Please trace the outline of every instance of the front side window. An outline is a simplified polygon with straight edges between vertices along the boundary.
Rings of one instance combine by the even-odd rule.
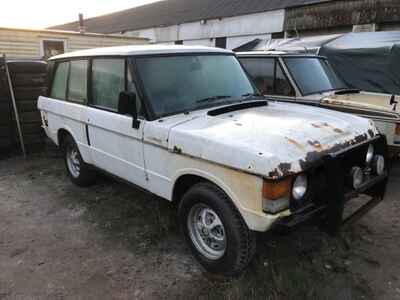
[[[333,70],[326,60],[315,57],[289,57],[284,59],[285,62],[293,78],[296,82],[302,92],[303,95],[307,95],[342,89],[346,89],[346,86]]]
[[[93,105],[117,111],[118,109],[119,93],[125,90],[125,59],[94,59],[92,63],[92,103]]]
[[[235,102],[243,101],[247,95],[257,93],[257,92],[248,78],[237,59],[232,55],[215,55],[211,54],[201,55],[192,54],[190,55],[181,55],[162,57],[144,57],[136,59],[137,67],[140,77],[143,83],[144,88],[154,112],[159,117],[203,108]]]
[[[240,60],[243,65],[253,79],[257,87],[261,93],[266,95],[270,95],[274,94],[274,80],[275,62],[275,58],[241,58]]]
[[[50,95],[51,98],[62,100],[65,100],[67,83],[68,76],[69,62],[61,62],[56,65],[56,70],[54,74],[51,90]]]
[[[68,100],[75,102],[84,103],[87,99],[87,75],[88,61],[83,60],[70,61],[70,71],[68,87]]]
[[[292,86],[285,75],[279,62],[276,58],[270,57],[260,57],[256,58],[242,58],[240,59],[246,69],[254,80],[257,87],[263,94],[267,95],[290,96],[295,96],[295,92]]]
[[[126,91],[134,93],[136,96],[136,105],[138,116],[143,117],[144,114],[139,96],[137,92],[135,83],[131,75],[130,71],[126,71],[126,64],[125,59],[113,58],[102,59],[93,59],[92,64],[92,100],[91,104],[97,107],[102,108],[116,112],[118,111],[119,96],[121,92]]]

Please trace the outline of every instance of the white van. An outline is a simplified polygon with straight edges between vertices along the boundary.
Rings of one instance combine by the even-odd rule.
[[[49,62],[50,94],[39,99],[38,104],[46,134],[64,150],[67,171],[73,182],[84,187],[94,183],[97,170],[109,173],[167,200],[177,202],[179,221],[186,238],[195,256],[207,270],[230,275],[239,273],[247,266],[255,251],[255,232],[264,232],[276,226],[295,226],[312,218],[320,218],[326,228],[334,231],[343,223],[360,216],[383,199],[387,178],[385,163],[386,143],[371,121],[343,113],[301,105],[269,101],[260,95],[232,52],[215,48],[174,46],[129,46],[80,51],[53,57]],[[342,219],[345,202],[361,193],[370,195],[370,201],[347,220]]]

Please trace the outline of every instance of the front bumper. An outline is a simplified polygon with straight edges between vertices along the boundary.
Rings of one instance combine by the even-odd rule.
[[[292,228],[300,225],[311,220],[319,219],[324,229],[330,233],[335,233],[343,226],[354,222],[364,215],[382,201],[385,195],[388,178],[387,172],[379,176],[369,175],[361,186],[357,189],[350,189],[346,188],[345,177],[348,167],[346,164],[349,160],[350,153],[344,152],[337,155],[330,155],[323,158],[324,173],[326,185],[324,188],[314,200],[309,202],[304,206],[291,211],[291,215],[280,219],[275,225],[279,227]],[[351,203],[349,202],[361,195],[365,195],[369,196],[369,201],[365,203],[354,212],[344,219],[344,210],[346,206]],[[381,150],[381,154],[386,154],[386,142],[383,136],[375,142],[380,145]],[[360,151],[356,148],[351,151]]]
[[[292,213],[291,215],[280,219],[275,225],[279,227],[292,228],[299,226],[312,220],[321,219],[325,225],[325,229],[332,233],[336,232],[339,228],[355,222],[381,202],[384,198],[388,176],[386,172],[384,175],[374,178],[370,181],[365,183],[362,187],[355,191],[344,195],[343,201],[338,200],[342,197],[336,197],[336,202],[318,205],[311,203],[300,210]],[[353,199],[360,195],[367,195],[371,197],[370,200],[349,216],[344,219],[343,216],[343,212],[346,204]],[[329,197],[333,199],[335,197]]]

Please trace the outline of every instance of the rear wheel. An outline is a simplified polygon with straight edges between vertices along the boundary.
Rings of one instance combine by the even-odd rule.
[[[230,199],[224,192],[214,185],[210,183],[199,183],[192,187],[183,197],[180,203],[178,213],[180,225],[190,246],[193,253],[202,266],[208,271],[214,273],[220,273],[226,275],[235,275],[239,273],[249,264],[256,250],[256,246],[255,233],[249,230],[243,219]]]
[[[67,172],[73,183],[79,186],[83,187],[92,185],[95,181],[96,175],[94,170],[87,164],[83,160],[80,153],[78,148],[75,142],[71,136],[67,136],[63,142],[64,158]]]

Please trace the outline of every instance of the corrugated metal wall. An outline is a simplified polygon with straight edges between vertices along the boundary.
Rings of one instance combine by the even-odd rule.
[[[14,29],[0,28],[0,53],[5,53],[8,58],[19,59],[41,59],[43,55],[41,52],[41,40],[60,40],[66,42],[66,50],[67,52],[92,48],[101,47],[138,44],[146,44],[147,40],[126,37],[86,34],[64,33],[48,31],[48,30],[41,31]]]

